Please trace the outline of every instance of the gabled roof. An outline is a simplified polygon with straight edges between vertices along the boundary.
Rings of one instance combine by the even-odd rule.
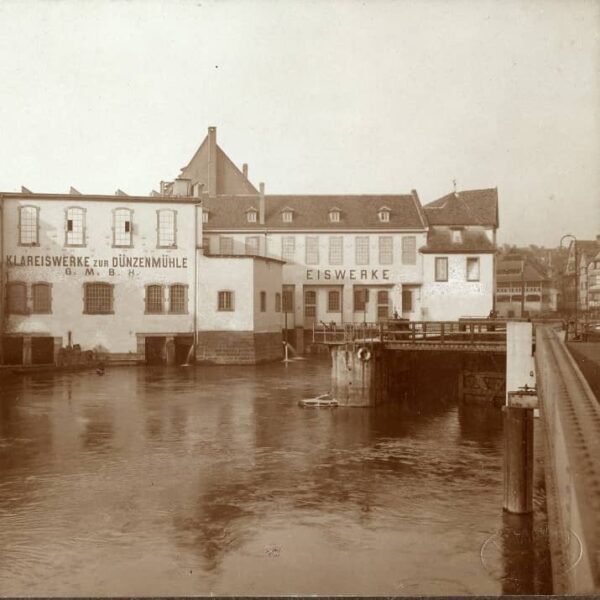
[[[418,250],[424,254],[431,253],[494,253],[496,249],[495,245],[489,240],[484,231],[470,230],[463,230],[460,241],[453,241],[452,231],[446,227],[432,227],[428,233],[427,244]]]
[[[208,231],[218,229],[259,229],[263,228],[283,230],[310,230],[379,229],[386,230],[403,229],[424,230],[426,226],[420,211],[420,205],[413,195],[323,195],[269,195],[265,196],[265,225],[247,222],[243,211],[250,205],[257,205],[259,196],[218,196],[214,198],[202,198],[203,205],[211,211],[211,219],[204,229]],[[383,203],[391,207],[390,220],[382,223],[378,217],[378,211]],[[340,221],[332,222],[328,216],[332,205],[340,206]],[[280,214],[286,210],[293,210],[294,218],[291,223],[283,221]]]
[[[474,225],[498,227],[498,197],[497,188],[487,188],[489,189],[470,190],[454,192],[423,206],[427,219],[431,225]]]
[[[258,194],[258,191],[217,144],[217,194]],[[189,179],[194,185],[199,183],[204,185],[204,189],[208,189],[209,140],[208,135],[196,151],[187,165],[181,169],[180,178]]]
[[[497,263],[496,269],[497,277],[497,281],[501,282],[508,281],[518,281],[522,280],[529,281],[543,281],[548,279],[545,273],[530,262],[524,259],[510,259],[506,260],[500,259]]]

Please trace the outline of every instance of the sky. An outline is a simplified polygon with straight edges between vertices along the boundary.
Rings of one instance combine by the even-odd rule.
[[[564,233],[591,240],[600,232],[600,0],[378,0],[325,0],[117,1],[0,1],[0,76],[0,191],[19,191],[21,184],[36,192],[66,193],[71,185],[83,193],[114,193],[117,187],[130,194],[148,194],[162,179],[173,180],[205,137],[208,126],[217,126],[218,143],[236,164],[248,163],[251,182],[265,181],[267,193],[322,194],[408,193],[415,188],[424,204],[452,191],[454,178],[459,189],[498,187],[500,210],[499,242],[556,246]]]

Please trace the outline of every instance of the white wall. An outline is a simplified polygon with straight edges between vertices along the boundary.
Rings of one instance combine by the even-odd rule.
[[[363,313],[353,313],[353,286],[372,286],[376,296],[376,289],[388,289],[390,293],[390,315],[396,310],[402,314],[401,298],[402,284],[417,286],[422,283],[422,256],[417,250],[426,243],[426,232],[396,232],[378,231],[345,233],[337,231],[312,233],[277,232],[266,235],[260,234],[259,252],[278,259],[282,259],[282,237],[294,236],[295,242],[295,259],[286,263],[283,268],[283,284],[295,285],[294,315],[288,315],[288,327],[305,325],[303,289],[322,288],[318,295],[318,320],[342,322],[363,321]],[[220,233],[204,233],[210,241],[210,250],[214,255],[219,252],[219,235],[234,238],[234,253],[244,254],[245,250],[245,237],[255,233]],[[343,285],[344,294],[342,314],[327,313],[326,291]],[[343,259],[341,265],[331,265],[329,259],[329,236],[343,236]],[[369,265],[358,265],[356,261],[355,240],[357,236],[369,236]],[[416,237],[416,258],[414,265],[402,263],[402,239],[406,236]],[[379,236],[392,236],[393,248],[391,264],[379,264]],[[314,265],[306,265],[306,236],[319,238],[319,263]],[[376,320],[376,301],[372,300],[369,306],[368,320]],[[415,310],[411,314],[420,318],[419,293],[414,293]]]
[[[12,333],[45,334],[63,338],[63,343],[67,344],[67,332],[72,331],[72,341],[85,349],[98,347],[113,352],[137,352],[136,333],[191,332],[193,328],[194,205],[174,202],[133,202],[122,196],[109,201],[91,200],[74,195],[55,200],[41,199],[5,199],[4,247],[8,281],[25,281],[28,285],[29,305],[31,309],[31,282],[47,282],[52,284],[52,314],[7,315],[7,331]],[[188,285],[188,314],[145,315],[145,284],[167,284],[178,283]],[[104,282],[114,284],[114,315],[84,315],[83,286],[85,282]],[[39,246],[18,246],[18,207],[25,205],[39,206]],[[65,247],[65,208],[79,206],[86,209],[86,247]],[[112,209],[124,207],[133,209],[133,248],[113,248]],[[157,248],[156,211],[162,208],[177,209],[177,248]],[[121,266],[125,259],[143,259],[147,257],[176,259],[179,265],[156,268],[143,266]],[[46,266],[45,260],[78,260],[83,261],[73,266]],[[17,266],[23,257],[32,261],[31,265]]]
[[[251,331],[254,326],[255,301],[253,284],[254,278],[254,262],[252,258],[218,257],[209,257],[201,256],[199,260],[198,311],[198,331]],[[234,291],[234,311],[218,311],[218,291]]]
[[[456,320],[464,316],[487,317],[493,305],[494,281],[493,254],[423,254],[424,282],[422,289],[423,316],[425,320]],[[480,282],[467,282],[466,271],[467,257],[476,257],[480,258]],[[448,282],[435,282],[435,257],[448,257]]]
[[[262,332],[275,332],[280,331],[282,326],[281,317],[281,312],[276,312],[276,308],[275,297],[276,293],[281,294],[282,290],[282,263],[270,260],[254,259],[254,329],[257,333]],[[260,311],[260,291],[266,292],[266,312]]]

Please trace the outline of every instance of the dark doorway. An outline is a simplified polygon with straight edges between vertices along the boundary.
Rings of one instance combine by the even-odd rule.
[[[31,349],[32,355],[32,364],[40,365],[43,364],[50,364],[54,363],[54,338],[50,337],[33,337]]]
[[[193,336],[175,336],[175,364],[178,365],[186,364],[191,349],[193,344]],[[193,362],[193,357],[190,357],[190,362]]]
[[[2,339],[4,364],[9,365],[23,365],[23,337],[5,337]]]
[[[146,364],[153,365],[161,365],[166,363],[166,337],[159,336],[155,337],[145,337],[145,354]]]

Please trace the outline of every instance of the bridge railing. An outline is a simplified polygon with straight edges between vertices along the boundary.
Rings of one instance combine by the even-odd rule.
[[[371,322],[336,324],[319,323],[313,326],[313,343],[335,344],[348,343],[361,341],[368,342],[387,342],[413,344],[432,342],[440,345],[461,343],[466,344],[496,343],[503,342],[506,338],[506,320],[496,319],[467,319],[456,321],[407,321],[389,319],[375,323]]]
[[[421,343],[434,342],[439,345],[460,343],[469,344],[492,342],[503,342],[506,338],[506,321],[497,319],[469,319],[456,321],[413,321],[403,324],[389,324],[384,331],[384,341],[412,343]]]

